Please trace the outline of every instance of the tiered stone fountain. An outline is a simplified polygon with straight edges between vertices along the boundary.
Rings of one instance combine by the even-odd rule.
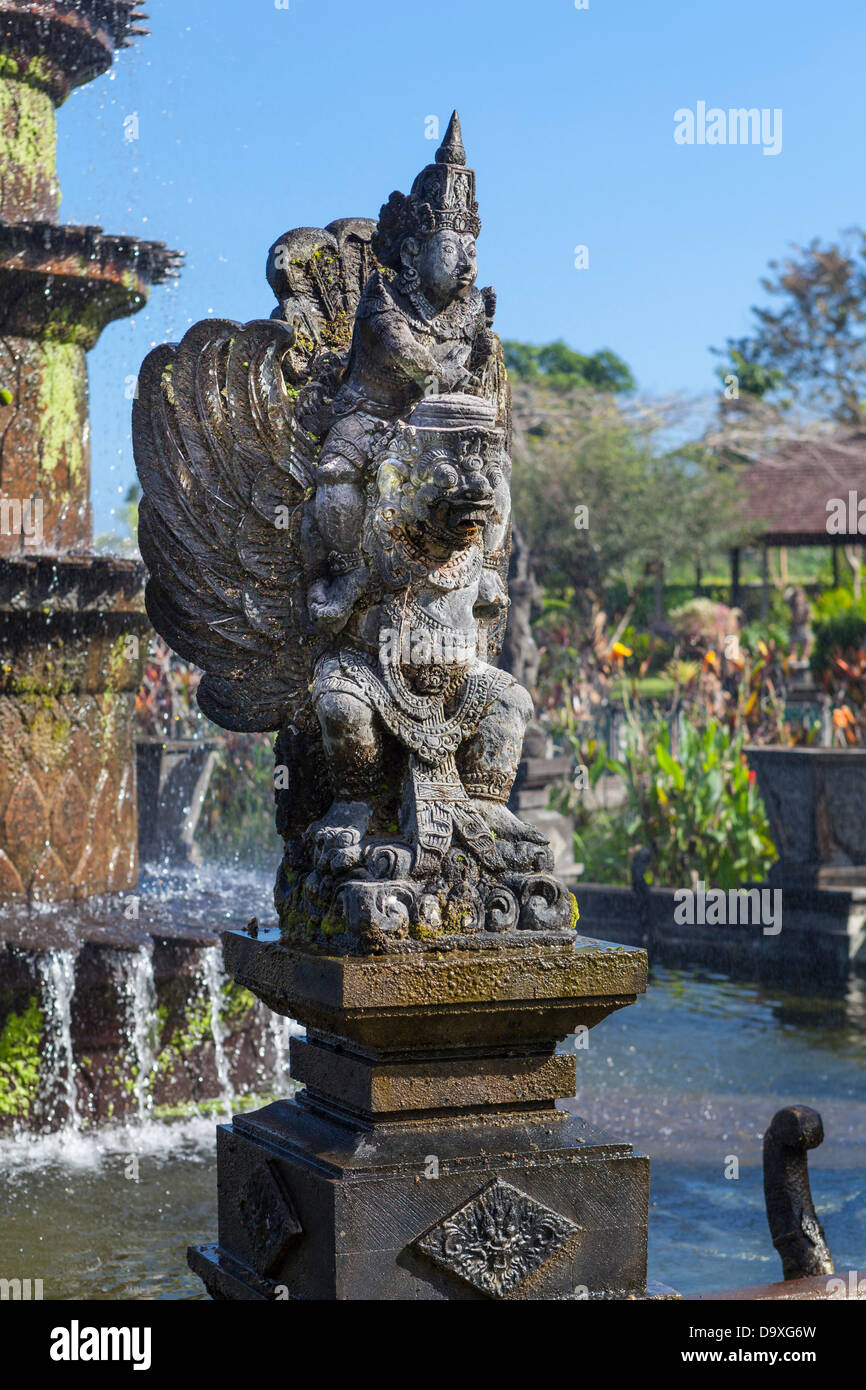
[[[132,718],[149,628],[141,596],[143,569],[136,561],[91,553],[90,438],[86,355],[107,325],[142,308],[151,288],[176,275],[182,256],[160,243],[57,222],[60,190],[56,172],[56,111],[73,89],[109,70],[115,52],[143,33],[132,0],[0,0],[0,480],[0,1124],[68,1123],[72,1112],[97,1118],[140,1108],[133,1080],[151,1066],[129,1044],[145,996],[159,1011],[161,1034],[145,1051],[166,1053],[156,1073],[156,1100],[180,1101],[225,1090],[235,1053],[255,1071],[262,1042],[242,1037],[252,1015],[241,1000],[212,999],[211,934],[138,892],[137,816]]]

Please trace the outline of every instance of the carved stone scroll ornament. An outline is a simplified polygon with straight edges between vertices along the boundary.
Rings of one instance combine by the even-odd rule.
[[[286,845],[275,892],[285,935],[335,952],[410,950],[558,938],[572,929],[573,900],[554,876],[545,837],[506,808],[532,703],[526,691],[495,664],[505,626],[510,518],[509,400],[500,342],[492,330],[495,295],[475,288],[478,209],[456,112],[434,163],[419,173],[408,196],[392,193],[376,224],[356,218],[287,233],[271,249],[267,273],[281,304],[274,318],[245,325],[210,319],[192,327],[179,345],[159,347],[144,361],[134,413],[134,444],[143,493],[139,541],[150,572],[146,603],[153,624],[179,654],[205,670],[197,698],[205,714],[226,729],[275,731],[277,823]]]

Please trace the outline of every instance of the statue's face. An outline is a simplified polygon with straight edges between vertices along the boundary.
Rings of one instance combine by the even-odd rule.
[[[419,275],[422,291],[431,302],[442,307],[454,299],[465,298],[474,282],[477,274],[477,257],[475,239],[469,234],[459,234],[451,230],[438,230],[421,243],[414,263]]]
[[[502,463],[497,453],[483,457],[481,448],[472,447],[435,447],[425,452],[413,471],[413,480],[420,485],[414,497],[413,512],[423,531],[429,525],[441,539],[445,535],[459,547],[477,540],[487,523],[494,519],[498,504],[497,493],[502,477]]]

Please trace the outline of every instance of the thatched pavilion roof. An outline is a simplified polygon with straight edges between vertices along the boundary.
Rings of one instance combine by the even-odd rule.
[[[764,543],[779,546],[827,545],[866,542],[866,432],[832,439],[798,440],[784,444],[776,452],[746,466],[742,477],[746,516],[760,527]],[[842,534],[828,530],[828,518],[839,509],[832,504],[842,499],[846,518],[845,530]],[[864,502],[863,533],[856,531],[859,500]]]

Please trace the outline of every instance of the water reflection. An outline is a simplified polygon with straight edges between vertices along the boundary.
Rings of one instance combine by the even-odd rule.
[[[199,1118],[171,1126],[155,1123],[64,1137],[57,1135],[0,1142],[0,1265],[6,1278],[42,1279],[44,1299],[188,1299],[204,1297],[201,1284],[186,1267],[185,1248],[213,1226],[215,1217],[214,1121]]]

